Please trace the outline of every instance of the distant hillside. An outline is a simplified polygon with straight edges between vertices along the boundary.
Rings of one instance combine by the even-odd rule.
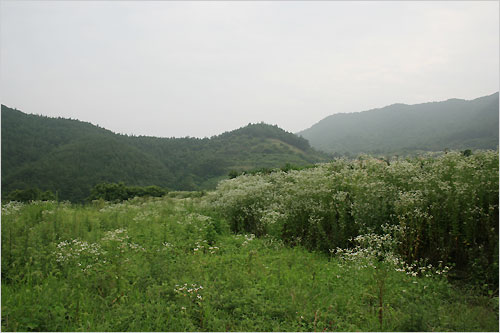
[[[498,92],[492,95],[478,98],[470,101],[457,99],[413,105],[397,104],[378,109],[355,113],[333,114],[307,129],[296,134],[308,140],[314,148],[331,153],[356,155],[360,153],[381,154],[410,154],[426,151],[441,151],[445,149],[494,149],[498,148],[499,132],[499,96]]]
[[[76,120],[29,115],[2,105],[1,111],[2,195],[6,194],[13,190],[37,187],[43,190],[58,191],[60,198],[75,201],[80,201],[87,197],[95,184],[103,182],[123,182],[128,185],[156,185],[176,190],[193,190],[214,188],[219,180],[226,177],[230,170],[239,171],[265,167],[281,167],[288,163],[295,165],[306,165],[328,160],[328,156],[311,148],[306,140],[275,126],[264,124],[250,124],[245,127],[210,138],[201,139],[193,138],[163,138],[120,135],[94,125]]]

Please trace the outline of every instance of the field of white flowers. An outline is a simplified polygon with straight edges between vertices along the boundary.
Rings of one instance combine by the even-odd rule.
[[[454,152],[437,157],[424,157],[388,162],[369,157],[361,158],[355,161],[340,160],[305,170],[241,176],[237,178],[221,182],[212,197],[213,205],[221,210],[235,232],[250,232],[260,235],[268,234],[281,239],[288,245],[301,245],[309,249],[327,253],[339,248],[353,248],[356,244],[355,237],[366,234],[392,235],[391,249],[407,262],[423,261],[434,266],[445,263],[454,265],[455,277],[489,285],[492,290],[498,287],[498,201],[499,195],[498,152],[489,151],[467,156]]]
[[[58,202],[7,203],[2,205],[2,316],[2,331],[392,331],[498,331],[498,152],[483,152],[467,157],[457,153],[434,157],[386,162],[367,157],[354,161],[340,160],[304,170],[240,176],[220,183],[217,190],[199,198],[198,193],[166,196],[162,198],[138,198],[115,204],[99,201],[84,206]]]

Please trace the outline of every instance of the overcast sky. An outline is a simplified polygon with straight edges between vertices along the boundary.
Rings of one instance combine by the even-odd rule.
[[[499,91],[499,1],[421,2],[394,1],[380,2],[284,2],[193,2],[131,1],[121,2],[4,1],[0,1],[0,91],[1,103],[24,112],[84,120],[119,133],[168,137],[208,137],[253,123],[263,121],[293,132],[305,129],[333,113],[361,111],[397,103],[413,104],[455,98],[472,99]]]

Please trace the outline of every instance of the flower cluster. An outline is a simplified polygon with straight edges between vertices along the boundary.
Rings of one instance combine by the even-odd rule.
[[[186,221],[191,222],[207,222],[211,221],[211,217],[197,213],[189,213],[186,217]]]
[[[126,229],[120,228],[122,229],[118,229],[107,231],[104,233],[104,237],[101,239],[104,241],[113,241],[122,242],[128,240],[127,229]]]
[[[104,207],[99,210],[99,212],[104,213],[108,213],[113,212],[122,211],[125,206],[126,208],[127,204],[124,202],[120,202],[122,203],[108,204],[104,206]]]
[[[117,229],[110,231],[105,232],[104,237],[103,236],[101,240],[106,241],[112,241],[123,242],[129,239],[129,237],[127,233],[127,230],[123,228],[119,229]]]
[[[132,219],[136,222],[141,222],[151,219],[159,218],[159,214],[158,211],[154,210],[142,210],[138,212],[138,214]]]
[[[106,251],[104,251],[98,243],[90,243],[78,239],[74,239],[70,241],[63,241],[57,244],[57,250],[53,253],[55,257],[56,262],[66,265],[76,265],[84,272],[85,272],[91,269],[96,265],[106,263],[105,257]]]
[[[245,246],[250,242],[255,239],[255,235],[253,234],[248,234],[250,235],[245,234],[244,236],[245,240],[242,244],[242,246]]]
[[[395,254],[395,252],[398,241],[394,239],[392,235],[388,233],[381,235],[373,233],[358,235],[352,241],[357,245],[353,248],[349,249],[343,249],[339,248],[335,249],[330,249],[330,253],[334,254],[345,261],[356,262],[362,262],[366,265],[375,267],[375,261],[382,261],[390,263],[398,268],[403,261],[401,258]]]
[[[216,246],[210,246],[206,243],[208,243],[207,239],[202,241],[197,241],[193,249],[193,253],[196,254],[200,253],[201,252],[206,253],[215,254],[219,252],[220,248]]]
[[[395,252],[400,242],[392,236],[401,232],[401,227],[395,226],[384,225],[384,231],[391,232],[381,235],[372,233],[357,236],[353,240],[357,246],[351,249],[343,249],[339,248],[330,250],[330,253],[337,256],[347,262],[355,263],[357,268],[364,268],[369,267],[376,268],[376,261],[382,261],[391,266],[395,271],[404,272],[410,276],[424,276],[428,277],[435,276],[446,276],[450,269],[450,267],[442,265],[441,261],[436,268],[431,264],[426,264],[425,260],[416,261],[411,263],[406,262]]]
[[[190,284],[189,286],[186,282],[184,285],[180,285],[176,284],[174,290],[175,293],[184,297],[186,297],[192,301],[199,303],[199,302],[203,301],[203,297],[202,294],[203,286],[195,284]]]
[[[11,201],[3,205],[2,206],[2,215],[6,216],[11,215],[13,215],[19,212],[20,210],[24,205],[23,203],[15,201]]]
[[[110,231],[107,231],[101,240],[102,242],[116,244],[116,247],[119,248],[122,253],[127,249],[130,249],[136,251],[147,251],[143,247],[135,243],[130,242],[128,234],[126,229],[122,228]]]
[[[414,276],[426,276],[424,277],[441,276],[446,277],[451,268],[445,265],[440,261],[437,267],[436,267],[431,264],[425,264],[425,261],[421,261],[419,262],[415,262],[411,264],[407,264],[403,262],[401,262],[400,266],[395,268],[396,271],[404,272],[408,275]]]
[[[246,246],[256,238],[255,234],[237,234],[233,236],[235,237],[234,238],[238,240],[243,240],[241,244],[241,246]],[[270,238],[272,237],[267,237]]]

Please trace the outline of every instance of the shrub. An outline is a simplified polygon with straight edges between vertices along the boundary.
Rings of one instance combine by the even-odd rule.
[[[106,201],[117,202],[127,200],[136,197],[142,197],[146,196],[153,197],[160,197],[168,193],[167,190],[158,186],[151,186],[143,187],[135,186],[127,187],[124,183],[120,182],[121,183],[103,183],[95,185],[91,192],[90,196],[86,199],[89,201],[102,199]]]
[[[481,273],[488,283],[498,287],[498,151],[477,152],[473,155],[451,152],[438,157],[428,156],[396,160],[389,163],[365,155],[354,161],[341,159],[309,169],[280,171],[242,176],[221,182],[211,198],[213,205],[227,218],[234,232],[250,232],[258,235],[271,234],[292,245],[302,245],[309,249],[326,252],[335,247],[347,248],[355,246],[351,239],[359,235],[373,233],[383,235],[383,225],[400,226],[398,254],[407,262],[426,260],[435,266],[440,262],[455,264],[455,275],[464,273],[471,282]]]
[[[30,201],[48,201],[57,199],[54,193],[48,190],[44,192],[37,188],[27,188],[29,189],[22,190],[18,189],[11,192],[6,196],[5,201],[29,202]]]

